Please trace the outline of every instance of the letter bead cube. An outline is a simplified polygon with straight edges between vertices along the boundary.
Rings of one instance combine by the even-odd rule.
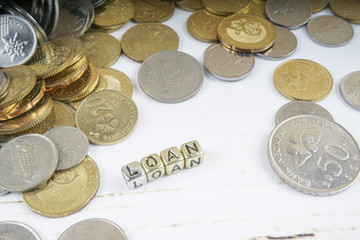
[[[203,162],[204,157],[204,153],[199,143],[195,140],[182,144],[181,146],[181,150],[184,156],[185,160],[185,167],[187,168],[191,168],[195,167],[199,165]]]
[[[164,175],[165,175],[165,169],[164,164],[163,162],[158,154],[152,154],[142,159],[140,162],[145,171],[147,178],[147,179],[149,182],[154,180]]]
[[[162,151],[160,154],[160,156],[164,163],[167,175],[173,174],[183,169],[185,163],[184,158],[182,154],[179,149],[175,147],[171,147]]]
[[[126,183],[130,189],[135,189],[147,183],[147,179],[145,171],[139,162],[132,162],[122,167],[122,174],[124,179]]]

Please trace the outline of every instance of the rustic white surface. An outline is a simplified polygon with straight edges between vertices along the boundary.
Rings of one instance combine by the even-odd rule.
[[[21,194],[10,194],[0,198],[0,220],[14,220],[21,221],[33,227],[43,239],[57,239],[61,233],[71,225],[86,218],[105,218],[115,222],[123,228],[130,240],[158,239],[163,240],[228,239],[226,240],[265,239],[354,240],[360,239],[360,185],[359,180],[347,190],[337,195],[328,197],[315,197],[298,192],[284,184],[271,169],[267,157],[266,146],[269,134],[274,127],[276,111],[289,100],[278,93],[273,84],[272,77],[274,70],[283,61],[268,61],[257,57],[254,70],[246,79],[236,82],[225,82],[206,75],[203,87],[198,94],[186,102],[175,104],[164,104],[151,99],[141,91],[137,81],[137,72],[140,64],[131,61],[123,54],[113,67],[126,73],[131,79],[134,85],[133,98],[139,109],[139,118],[137,128],[129,138],[118,144],[111,146],[91,146],[89,154],[99,166],[101,177],[101,184],[95,199],[80,212],[64,218],[52,219],[40,216],[30,211],[22,199]],[[319,103],[329,111],[337,122],[348,130],[359,143],[360,141],[360,111],[353,109],[340,97],[339,86],[342,77],[351,72],[360,70],[360,25],[352,24],[355,31],[353,40],[345,46],[332,48],[321,46],[308,38],[305,26],[292,32],[298,37],[298,47],[295,53],[288,59],[303,58],[315,61],[326,67],[331,73],[334,79],[334,86],[330,95]],[[171,176],[166,176],[135,191],[129,190],[123,181],[120,170],[123,165],[132,161],[138,161],[148,154],[157,153],[166,148],[179,145],[194,139],[198,140],[205,152],[204,164],[197,168],[186,170]],[[177,9],[173,17],[164,23],[173,28],[180,36],[179,50],[190,54],[202,63],[204,50],[210,45],[193,39],[186,31],[186,19],[192,13]],[[123,33],[135,23],[129,23],[112,35],[120,39]],[[328,9],[316,15],[331,14]]]

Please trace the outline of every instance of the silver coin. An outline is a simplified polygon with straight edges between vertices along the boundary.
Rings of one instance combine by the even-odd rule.
[[[307,26],[307,31],[311,38],[318,43],[327,46],[341,46],[349,42],[352,38],[354,34],[354,30],[350,23],[343,19],[335,16],[327,15],[322,15],[324,16],[319,16],[310,20]]]
[[[344,77],[341,82],[340,87],[340,92],[345,101],[350,105],[355,108],[359,110],[360,110],[360,71],[356,71],[349,74]]]
[[[256,53],[257,56],[267,59],[272,60],[279,60],[287,57],[294,53],[296,49],[297,45],[297,38],[292,32],[285,28],[277,26],[275,26],[276,33],[276,37],[275,42],[273,46],[267,50],[262,52]]]
[[[106,0],[91,0],[92,3],[95,8],[100,6],[106,2]]]
[[[24,64],[32,57],[36,49],[37,43],[37,39],[36,34],[29,22],[20,17],[12,15],[5,14],[0,16],[0,39],[1,37],[0,46],[0,67],[7,67]]]
[[[79,222],[71,226],[61,234],[58,240],[100,240],[107,239],[126,240],[127,238],[123,230],[119,226],[109,220],[96,218],[94,219],[87,219]]]
[[[51,129],[43,134],[47,137],[55,144],[56,148],[57,147],[59,155],[59,163],[56,170],[63,170],[71,168],[79,164],[86,156],[88,152],[89,148],[89,142],[87,137],[80,129],[70,126],[60,126]]]
[[[274,23],[279,25],[290,29],[294,29],[300,27],[305,24],[309,21],[312,14],[312,8],[310,4],[307,0],[268,0],[266,4],[265,10],[266,14],[270,20]]]
[[[7,142],[0,152],[0,186],[4,189],[13,192],[21,192],[31,190],[48,180],[54,172],[58,164],[58,152],[55,145],[47,137],[37,134],[30,134],[26,135],[22,135]]]
[[[4,222],[0,222],[0,239],[9,240],[17,240],[21,239],[25,240],[40,240],[39,236],[32,228],[25,224],[20,222],[10,221],[2,221]]]
[[[207,48],[204,55],[204,64],[209,73],[218,78],[222,80],[229,81],[236,81],[244,78],[249,75],[254,66],[255,62],[255,57],[250,53],[242,53],[229,50],[222,46],[222,44],[214,43]]]
[[[141,65],[139,70],[138,77],[139,84],[143,91],[152,98],[161,102],[172,103],[180,102],[188,99],[196,94],[200,89],[203,83],[204,77],[203,69],[200,63],[192,56],[183,52],[177,51],[163,51],[155,54],[146,59]]]
[[[276,125],[292,117],[302,115],[312,115],[328,119],[329,120],[334,121],[333,117],[331,115],[326,109],[319,105],[315,103],[306,101],[294,101],[286,104],[281,107],[278,111],[276,115]]]
[[[321,196],[336,194],[346,189],[357,179],[360,169],[360,153],[358,145],[350,134],[343,128],[339,125],[329,120],[315,116],[302,115],[285,120],[276,127],[271,134],[268,144],[268,149],[270,164],[282,180],[289,185],[299,191],[309,194]]]
[[[0,75],[1,75],[0,79],[3,79],[3,82],[1,87],[0,88],[0,99],[4,97],[5,95],[6,97],[8,86],[9,88],[10,81],[10,77],[8,73],[4,71],[3,72],[2,70]]]

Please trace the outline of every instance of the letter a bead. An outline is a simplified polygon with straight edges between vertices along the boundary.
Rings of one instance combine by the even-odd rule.
[[[161,159],[158,154],[152,154],[142,159],[140,162],[145,171],[147,178],[147,179],[149,182],[161,177],[161,176],[165,175],[165,169],[163,161]]]
[[[147,178],[145,172],[145,171],[139,162],[132,162],[122,167],[122,171],[123,177],[126,183],[130,189],[135,189],[147,183]]]
[[[164,163],[167,175],[173,174],[183,169],[185,163],[184,158],[179,149],[175,147],[172,147],[161,151],[160,156]]]
[[[185,167],[187,168],[191,168],[195,167],[199,165],[203,162],[204,157],[204,153],[199,143],[195,140],[182,144],[181,146],[181,150],[185,158]]]

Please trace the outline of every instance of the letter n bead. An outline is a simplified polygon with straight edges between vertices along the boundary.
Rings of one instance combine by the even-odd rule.
[[[204,153],[199,143],[195,140],[182,144],[181,146],[181,150],[185,158],[185,167],[187,168],[191,168],[195,167],[199,165],[203,162],[204,157]]]
[[[126,183],[130,189],[135,189],[147,183],[147,178],[145,172],[145,171],[139,162],[132,162],[122,167],[122,174],[124,179]]]
[[[158,154],[152,154],[142,159],[140,162],[145,171],[147,178],[148,182],[153,181],[158,178],[164,175],[165,175],[165,169],[163,161],[161,159]]]
[[[173,174],[183,169],[185,163],[184,158],[179,149],[175,147],[172,147],[161,151],[160,155],[162,160],[163,160],[165,167],[167,176],[168,175]]]

